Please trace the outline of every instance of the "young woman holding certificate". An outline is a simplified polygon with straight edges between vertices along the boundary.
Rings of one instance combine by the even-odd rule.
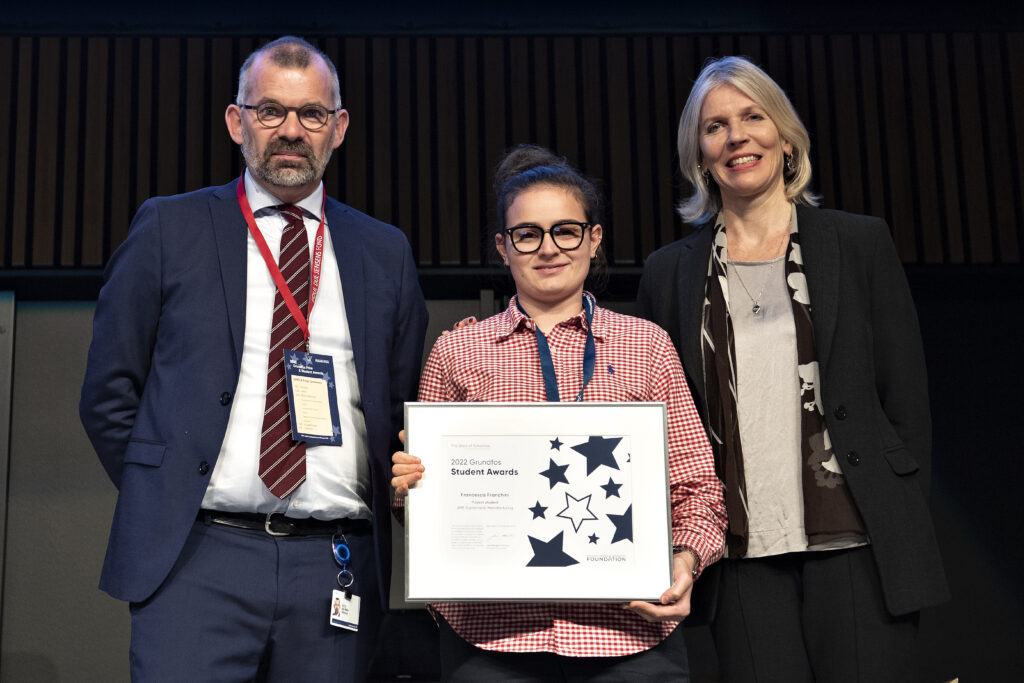
[[[442,678],[446,681],[513,680],[688,680],[688,663],[679,623],[688,613],[693,580],[722,554],[726,521],[721,484],[715,475],[710,446],[689,393],[679,359],[667,334],[654,324],[601,308],[583,287],[593,263],[601,261],[600,197],[592,183],[547,149],[523,145],[510,152],[497,167],[495,182],[498,228],[494,237],[497,250],[516,283],[516,293],[505,312],[442,336],[433,347],[423,373],[419,393],[420,401],[664,401],[667,406],[669,471],[674,580],[657,603],[443,603],[430,606],[440,628]],[[425,469],[415,456],[400,452],[393,457],[395,495],[403,497]]]

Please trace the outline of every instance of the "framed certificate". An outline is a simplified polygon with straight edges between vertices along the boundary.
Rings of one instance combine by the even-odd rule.
[[[406,599],[410,601],[606,601],[657,600],[672,583],[671,525],[668,498],[666,415],[664,403],[407,403],[405,407],[406,449],[423,460],[425,475],[410,491],[406,503]]]

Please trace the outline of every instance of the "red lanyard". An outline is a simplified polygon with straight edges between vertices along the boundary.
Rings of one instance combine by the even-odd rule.
[[[236,190],[239,204],[248,226],[250,233],[253,237],[279,291],[286,305],[302,331],[308,347],[310,333],[307,321],[289,288],[256,222],[245,193],[244,174],[239,179]],[[307,314],[311,317],[319,286],[323,253],[326,193],[323,193],[321,216],[315,239],[312,258],[310,296]]]

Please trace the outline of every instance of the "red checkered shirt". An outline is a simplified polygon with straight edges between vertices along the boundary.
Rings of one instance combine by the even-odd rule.
[[[689,392],[678,356],[667,334],[654,323],[595,307],[593,326],[596,348],[595,372],[583,395],[585,401],[665,401],[667,407],[670,496],[674,545],[689,545],[700,555],[702,569],[722,556],[726,518],[721,485],[715,474],[711,448]],[[549,652],[571,657],[622,656],[647,650],[661,642],[679,622],[650,623],[616,603],[440,603],[432,605],[462,638],[482,649],[505,652]],[[419,392],[419,401],[546,401],[533,321],[518,310],[514,298],[506,311],[474,325],[450,332],[435,343],[423,372]],[[575,398],[580,391],[587,322],[583,312],[559,324],[546,336],[553,356],[560,397]]]

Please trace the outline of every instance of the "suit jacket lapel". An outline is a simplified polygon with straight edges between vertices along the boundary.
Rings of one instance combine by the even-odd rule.
[[[363,391],[365,378],[366,338],[366,297],[362,255],[364,247],[349,225],[346,225],[345,215],[348,209],[340,203],[328,198],[327,203],[327,220],[342,285],[342,291],[360,389]]]
[[[699,400],[703,402],[705,391],[701,345],[702,312],[705,293],[708,260],[714,230],[709,226],[699,230],[683,242],[677,270],[677,290],[679,294],[679,313],[682,360],[685,367],[694,369],[691,373],[690,379],[699,394]]]
[[[210,214],[220,267],[229,325],[235,356],[236,368],[240,367],[244,337],[246,300],[247,264],[247,247],[248,229],[236,198],[235,189],[236,181],[216,189],[210,202]]]
[[[840,258],[838,236],[834,226],[827,218],[824,212],[808,207],[798,206],[798,230],[811,303],[811,313],[814,329],[819,366],[824,369],[827,365],[837,318]]]

